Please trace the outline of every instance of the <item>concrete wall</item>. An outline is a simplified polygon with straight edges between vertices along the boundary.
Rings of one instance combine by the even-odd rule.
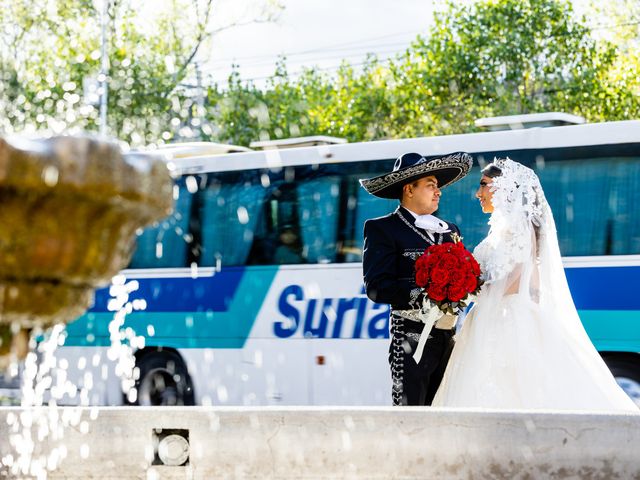
[[[21,431],[10,433],[19,415],[34,426],[29,430],[35,439],[47,421],[49,426],[48,439],[33,442],[33,459],[48,459],[51,467],[58,463],[57,468],[47,474],[50,479],[117,478],[121,479],[314,478],[474,478],[537,479],[541,478],[640,479],[640,415],[536,412],[509,412],[405,408],[220,408],[198,407],[154,408],[63,408],[41,411],[25,411],[11,406],[0,409],[0,452],[4,463],[16,463],[18,456],[12,443],[12,436],[25,434]],[[153,465],[159,440],[168,430],[189,437],[189,458],[185,466]],[[0,478],[30,478],[28,471],[20,473],[5,465],[0,468]],[[62,429],[51,428],[56,422],[68,425]],[[36,461],[31,474],[35,476],[38,470]],[[23,436],[21,445],[30,445]],[[50,418],[51,414],[58,417],[54,423]]]

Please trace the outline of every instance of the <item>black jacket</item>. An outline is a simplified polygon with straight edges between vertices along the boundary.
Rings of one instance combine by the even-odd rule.
[[[393,309],[403,310],[417,308],[421,304],[422,296],[421,289],[415,284],[415,261],[433,242],[424,239],[404,222],[402,217],[428,239],[426,231],[415,226],[415,219],[411,213],[400,206],[396,211],[388,215],[366,221],[364,227],[363,274],[367,296],[376,303],[390,304]],[[456,225],[446,222],[451,232],[442,234],[434,234],[435,243],[453,242],[452,233],[460,234],[460,230]]]

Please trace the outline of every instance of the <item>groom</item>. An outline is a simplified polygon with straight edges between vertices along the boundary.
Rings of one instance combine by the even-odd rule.
[[[417,153],[406,153],[397,158],[392,172],[360,181],[367,192],[380,198],[400,200],[400,205],[392,214],[366,221],[364,227],[363,273],[367,295],[373,302],[391,304],[390,322],[391,338],[389,353],[392,381],[392,397],[394,405],[430,405],[441,381],[452,349],[457,317],[447,315],[439,319],[430,331],[424,332],[423,316],[419,313],[425,295],[415,282],[415,261],[429,246],[453,241],[453,236],[460,234],[459,228],[432,215],[438,208],[442,189],[464,177],[471,168],[472,158],[468,153],[458,152],[440,157],[426,158]],[[420,338],[424,334],[428,335],[423,351],[415,355]]]

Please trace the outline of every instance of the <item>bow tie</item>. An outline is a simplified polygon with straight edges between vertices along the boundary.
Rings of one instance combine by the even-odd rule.
[[[447,223],[443,221],[432,215],[419,215],[416,217],[415,224],[418,227],[428,231],[428,232],[443,233],[450,232]]]

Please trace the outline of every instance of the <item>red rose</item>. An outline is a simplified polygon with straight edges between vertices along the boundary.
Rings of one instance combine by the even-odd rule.
[[[440,266],[435,266],[431,271],[431,281],[437,284],[446,285],[449,281],[450,277],[449,270]]]
[[[463,298],[467,295],[467,291],[465,290],[464,286],[461,287],[456,285],[452,285],[448,290],[448,297],[451,301],[456,302],[460,301]]]
[[[470,259],[470,261],[472,269],[474,275],[479,276],[481,272],[480,266],[479,265],[475,258],[471,256]]]
[[[455,268],[458,264],[458,260],[456,256],[450,253],[446,253],[448,254],[443,255],[442,264],[445,268],[451,269]]]
[[[430,298],[436,301],[443,301],[446,297],[447,291],[444,287],[439,284],[434,283],[428,288],[427,293]]]
[[[460,262],[454,266],[451,270],[451,276],[452,280],[461,277],[465,277],[469,271],[468,267],[463,263],[465,262]]]
[[[473,275],[468,275],[465,279],[465,283],[464,288],[465,286],[466,291],[470,293],[476,290],[477,286],[477,278]]]
[[[456,243],[455,243],[451,249],[452,252],[459,256],[463,256],[466,251],[464,245],[460,242]]]
[[[430,257],[427,255],[421,255],[416,261],[415,265],[416,269],[417,270],[425,268],[428,268],[429,262],[428,258]]]
[[[416,284],[421,287],[425,287],[429,280],[429,272],[425,269],[421,269],[416,272]]]
[[[426,265],[430,268],[431,268],[438,264],[438,257],[435,255],[429,255],[426,260]]]

